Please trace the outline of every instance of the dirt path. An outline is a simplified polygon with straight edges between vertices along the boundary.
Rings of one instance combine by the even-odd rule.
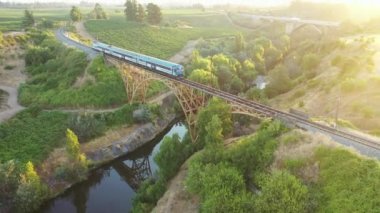
[[[79,22],[78,22],[74,24],[75,27],[78,34],[84,38],[89,39],[94,41],[95,40],[96,40],[93,36],[88,33],[85,28],[84,23],[83,21]]]
[[[189,61],[191,55],[199,41],[199,38],[198,40],[194,40],[188,41],[184,48],[179,52],[177,53],[169,59],[171,62],[178,63],[185,63]]]
[[[4,122],[16,114],[20,111],[24,109],[18,102],[18,88],[21,83],[25,82],[27,76],[23,73],[25,69],[25,62],[23,57],[20,56],[24,54],[24,51],[18,46],[13,47],[5,47],[4,52],[4,65],[0,67],[0,90],[5,91],[8,95],[7,100],[5,106],[5,110],[0,111],[0,123]],[[5,66],[11,66],[13,69],[6,69]]]

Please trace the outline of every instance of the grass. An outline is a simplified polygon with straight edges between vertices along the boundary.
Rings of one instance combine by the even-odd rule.
[[[26,110],[18,114],[13,118],[7,122],[0,125],[0,162],[4,162],[12,159],[16,159],[24,163],[28,161],[33,161],[34,163],[38,163],[45,159],[50,152],[56,147],[64,144],[64,140],[63,140],[66,128],[67,115],[59,112],[39,112],[29,109],[31,110]]]
[[[309,207],[311,212],[378,212],[380,191],[375,189],[380,188],[380,165],[378,161],[362,157],[353,152],[336,146],[326,138],[298,131],[293,131],[283,137],[282,144],[276,153],[276,163],[274,167],[289,171],[306,183],[309,189]]]
[[[164,26],[157,27],[141,24],[126,21],[124,16],[120,15],[112,15],[109,20],[90,20],[85,23],[86,28],[93,36],[101,41],[125,48],[134,51],[139,52],[159,58],[168,59],[183,48],[187,41],[197,39],[201,37],[208,38],[231,35],[235,35],[239,29],[230,24],[225,16],[220,14],[199,15],[195,14],[174,14],[173,13],[164,15],[163,23],[170,26],[177,20],[186,22],[191,28],[164,27]]]
[[[20,100],[22,104],[27,105],[35,104],[45,108],[58,107],[68,107],[72,108],[79,107],[111,107],[118,106],[126,102],[127,97],[125,91],[124,84],[118,71],[116,68],[105,65],[101,57],[96,58],[89,64],[84,53],[66,47],[54,40],[54,38],[46,37],[41,44],[36,47],[31,47],[27,52],[27,70],[30,75],[30,79],[20,87]],[[86,68],[88,74],[94,77],[94,81],[88,81],[78,87],[74,86],[78,78],[84,75]]]
[[[22,29],[22,19],[24,15],[24,9],[23,9],[0,8],[0,31],[17,31],[21,29]],[[50,9],[30,9],[32,10],[37,22],[43,19],[45,19],[55,21],[59,21],[68,20],[69,18],[69,8],[52,8]]]

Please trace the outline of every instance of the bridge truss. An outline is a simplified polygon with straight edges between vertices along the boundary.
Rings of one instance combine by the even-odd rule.
[[[105,55],[106,60],[117,67],[120,71],[124,82],[129,103],[146,103],[146,96],[149,86],[152,81],[159,81],[163,83],[174,93],[184,113],[189,130],[190,135],[193,142],[197,141],[196,123],[198,110],[206,105],[208,100],[212,96],[211,94],[198,89],[199,85],[190,85],[196,83],[188,81],[188,84],[184,84],[185,79],[178,80],[170,76],[160,74],[148,71],[140,67],[133,65],[127,63],[111,56]],[[268,118],[267,113],[262,113],[249,107],[227,100],[226,102],[231,106],[232,113],[237,114],[241,114],[251,116],[258,118]]]

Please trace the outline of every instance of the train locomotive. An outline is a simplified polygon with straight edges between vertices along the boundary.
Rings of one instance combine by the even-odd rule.
[[[141,66],[150,70],[157,71],[172,75],[178,77],[183,77],[184,69],[182,65],[163,60],[134,52],[103,43],[99,42],[93,42],[92,48],[100,52],[111,55],[118,58],[123,59],[137,65]]]

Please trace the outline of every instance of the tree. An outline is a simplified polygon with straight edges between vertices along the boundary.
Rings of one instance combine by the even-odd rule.
[[[216,77],[212,72],[201,69],[197,69],[193,71],[192,71],[189,77],[187,78],[193,81],[211,86],[217,88],[218,86],[218,82]]]
[[[319,64],[320,63],[320,59],[316,54],[312,53],[307,53],[309,54],[304,55],[302,59],[302,68],[306,71],[311,71],[316,68]]]
[[[69,164],[64,166],[65,169],[68,174],[69,178],[73,178],[74,179],[79,178],[79,179],[83,177],[83,176],[87,171],[87,166],[88,164],[85,155],[80,152],[80,145],[77,137],[74,132],[69,129],[67,129],[66,136],[66,151],[68,155],[70,162],[68,162]]]
[[[141,23],[142,22],[144,21],[145,17],[145,12],[144,7],[140,4],[138,5],[137,14],[136,21]]]
[[[75,161],[79,159],[80,153],[80,145],[78,139],[78,138],[74,132],[72,130],[68,129],[67,128],[66,137],[66,150],[71,160],[75,160]]]
[[[17,190],[16,195],[16,202],[17,210],[21,212],[27,212],[35,210],[39,207],[42,202],[48,195],[48,188],[41,182],[40,178],[36,172],[32,163],[28,161],[25,168],[25,172],[21,176],[20,184]]]
[[[223,130],[222,131],[223,136],[225,136],[229,134],[232,130],[232,124],[231,107],[224,102],[223,100],[216,98],[212,98],[206,107],[200,110],[197,121],[196,126],[197,130],[198,128],[199,141],[200,146],[206,142],[207,131],[206,128],[207,124],[211,121],[213,116],[217,115],[221,121]]]
[[[75,22],[81,21],[82,19],[82,14],[79,8],[75,6],[73,6],[70,12],[70,16],[72,21]]]
[[[296,177],[292,175],[287,172],[280,171],[276,171],[271,177],[265,177],[260,185],[261,189],[261,193],[257,195],[254,202],[255,210],[258,212],[280,212],[287,213],[302,212],[306,212],[307,194],[308,192],[307,187],[302,184]]]
[[[265,91],[267,96],[269,97],[273,97],[280,94],[284,93],[288,91],[292,88],[292,82],[288,74],[288,72],[285,66],[281,65],[270,71],[268,75],[269,80],[269,84],[266,86]]]
[[[90,12],[90,16],[93,18],[98,19],[107,19],[107,15],[105,11],[103,10],[102,6],[98,3],[96,3],[94,9]]]
[[[154,25],[158,25],[162,20],[162,15],[160,7],[152,3],[149,3],[147,6],[147,19],[148,23]]]
[[[205,128],[207,132],[207,134],[205,138],[206,142],[205,141],[206,145],[207,145],[211,147],[219,147],[223,145],[223,136],[222,132],[223,130],[221,121],[218,115],[213,115],[212,119],[211,120],[207,125]]]
[[[238,53],[244,50],[244,48],[245,44],[243,35],[240,33],[236,35],[235,40],[235,51]]]
[[[185,145],[181,143],[180,138],[178,135],[179,134],[175,134],[171,137],[165,137],[163,142],[160,147],[160,150],[154,158],[155,162],[156,162],[160,169],[159,172],[160,176],[166,180],[170,179],[173,176],[186,158],[183,152],[183,145]]]
[[[134,5],[132,1],[133,0],[127,0],[125,4],[125,8],[126,7],[124,11],[125,15],[126,15],[126,19],[129,21],[135,21],[136,19],[136,13]]]
[[[24,13],[24,17],[22,23],[23,26],[26,27],[30,27],[34,26],[35,22],[35,20],[32,12],[28,10],[25,10]]]

